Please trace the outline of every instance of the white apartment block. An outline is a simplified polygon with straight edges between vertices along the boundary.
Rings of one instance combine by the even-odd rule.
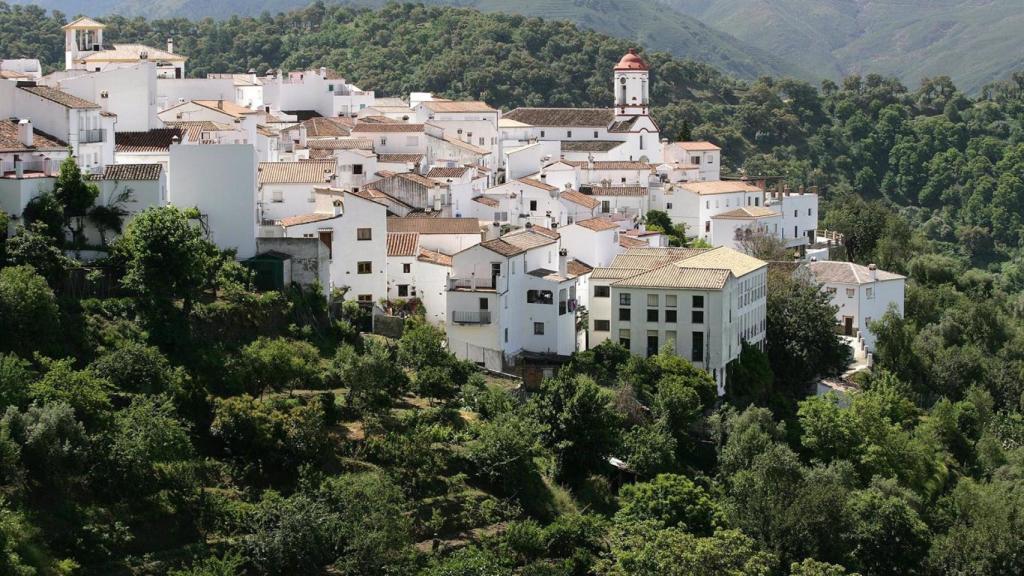
[[[863,338],[866,349],[874,351],[876,336],[869,328],[870,322],[880,319],[892,306],[900,317],[904,312],[905,276],[881,270],[873,264],[865,266],[849,262],[827,261],[813,261],[806,264],[806,268],[814,279],[830,296],[833,305],[837,307],[836,316],[837,330],[843,335]]]
[[[627,250],[615,258],[610,266],[595,268],[590,277],[589,313],[589,348],[611,338],[637,355],[653,355],[667,344],[679,355],[710,373],[717,383],[719,394],[724,394],[727,386],[725,365],[739,356],[743,342],[761,346],[765,336],[767,263],[728,248],[723,247],[708,250],[669,248],[637,248]]]
[[[394,232],[387,235],[387,265],[388,299],[392,301],[417,299],[425,311],[425,317],[432,325],[445,326],[447,299],[447,284],[452,266],[452,257],[442,253],[425,249],[420,246],[420,235],[416,232]]]

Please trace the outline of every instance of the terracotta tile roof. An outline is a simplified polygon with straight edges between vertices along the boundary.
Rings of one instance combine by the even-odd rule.
[[[628,119],[614,122],[608,127],[609,133],[622,133],[631,131],[639,117],[634,116]]]
[[[387,222],[388,232],[417,232],[421,234],[480,234],[480,224],[476,218],[440,218],[407,217],[403,218],[389,218]]]
[[[255,110],[239,105],[232,101],[228,100],[193,100],[192,102],[197,105],[213,110],[224,113],[235,118],[258,113]]]
[[[329,220],[340,216],[329,213],[310,213],[308,214],[300,215],[283,218],[279,222],[280,225],[287,227],[310,223]]]
[[[531,126],[550,127],[597,127],[606,128],[614,121],[615,115],[613,109],[584,108],[517,108],[503,115],[504,119],[520,122]]]
[[[557,237],[553,238],[547,235],[536,232],[529,228],[508,233],[500,238],[500,239],[512,245],[525,251],[531,249],[552,244],[557,242]]]
[[[353,149],[368,150],[372,150],[373,146],[372,141],[368,139],[356,138],[345,138],[341,139],[331,139],[307,140],[307,147],[311,150],[348,150]]]
[[[680,263],[673,263],[623,279],[613,284],[619,287],[657,288],[696,289],[720,289],[724,287],[731,273],[724,269],[708,269],[683,267]]]
[[[462,141],[452,136],[445,135],[442,140],[458,148],[480,155],[486,155],[491,153],[491,150],[470,144]]]
[[[424,128],[424,124],[390,123],[375,123],[357,122],[352,129],[352,133],[388,133],[411,132],[423,132]]]
[[[417,183],[423,186],[432,188],[439,183],[435,182],[435,181],[413,172],[405,172],[394,174],[393,177],[398,178]]]
[[[574,190],[569,190],[559,194],[562,200],[576,204],[588,209],[592,210],[600,205],[600,201]]]
[[[866,266],[849,262],[829,261],[808,262],[807,267],[818,282],[824,284],[863,284],[870,283],[871,270]],[[904,276],[882,270],[876,270],[876,279],[882,281],[904,279]]]
[[[754,206],[747,206],[711,216],[712,219],[754,219],[770,217],[781,217],[783,213],[766,207]]]
[[[507,257],[513,256],[525,252],[525,250],[508,242],[499,238],[481,242],[479,245],[491,251]]]
[[[690,267],[725,269],[729,270],[734,276],[739,277],[766,266],[767,263],[744,253],[727,247],[720,247],[705,251],[688,258],[678,263]]]
[[[67,24],[61,28],[65,30],[84,28],[104,28],[107,26],[91,18],[82,16]]]
[[[378,162],[385,163],[419,163],[423,161],[424,156],[421,154],[402,154],[392,153],[390,154],[378,154]]]
[[[92,53],[78,61],[85,62],[102,62],[109,61],[142,60],[142,55],[146,54],[146,59],[154,62],[163,61],[170,61],[183,62],[187,60],[185,56],[140,44],[114,44],[112,49],[106,49]]]
[[[691,142],[674,142],[668,145],[670,146],[679,148],[688,151],[708,151],[721,150],[721,148],[708,141],[693,141]]]
[[[19,86],[19,89],[37,96],[46,100],[51,101],[69,109],[97,109],[101,107],[97,104],[51,87],[35,85],[37,86]]]
[[[429,178],[461,178],[470,168],[464,167],[432,167],[425,176]]]
[[[369,116],[364,116],[359,118],[360,123],[361,122],[377,124],[400,124],[405,123],[401,120],[391,118],[387,116],[381,115],[373,115]]]
[[[500,206],[500,202],[493,198],[485,196],[478,196],[472,199],[474,201],[487,206],[496,208]]]
[[[418,260],[439,265],[451,267],[452,265],[452,257],[442,253],[421,248],[419,253]]]
[[[151,164],[120,164],[106,165],[102,174],[93,174],[88,179],[96,181],[154,181],[159,180],[162,170],[161,164],[155,163]]]
[[[592,140],[588,141],[561,141],[561,150],[564,152],[608,152],[625,143],[621,141],[607,141]]]
[[[372,201],[390,208],[396,206],[412,210],[412,206],[379,190],[372,188],[364,188],[358,191],[351,191],[346,193],[371,201]]]
[[[314,149],[309,151],[308,158],[310,160],[324,160],[334,158],[334,150],[318,149]]]
[[[676,186],[682,189],[701,195],[711,195],[744,192],[761,192],[761,189],[753,185],[740,181],[730,181],[721,180],[717,181],[693,182],[685,182],[677,183]]]
[[[595,161],[593,164],[595,170],[614,171],[653,171],[656,165],[651,163],[636,161]],[[573,166],[583,168],[587,168],[589,164],[588,161],[568,160],[560,160],[564,163]]]
[[[328,182],[331,176],[335,175],[336,165],[335,160],[313,160],[304,162],[259,162],[258,175],[259,184],[280,184],[291,183],[318,184],[322,185]]]
[[[181,139],[186,134],[182,128],[163,128],[146,131],[132,132],[115,132],[115,151],[123,153],[154,152],[166,152],[170,147],[175,136]]]
[[[349,136],[352,128],[355,124],[354,120],[347,118],[335,118],[313,117],[302,121],[301,124],[306,127],[307,138],[333,138]]]
[[[648,195],[648,188],[643,186],[585,186],[580,186],[580,191],[584,194],[595,196],[614,197],[642,197]]]
[[[560,239],[560,234],[556,231],[550,228],[538,225],[531,225],[528,229],[533,232],[547,236],[550,238],[556,239]]]
[[[279,137],[278,131],[267,126],[262,124],[258,124],[256,128],[257,129],[257,133],[265,137]]]
[[[619,237],[619,245],[624,248],[636,248],[649,246],[648,242],[635,237],[632,237],[622,233]]]
[[[580,276],[590,274],[594,269],[585,263],[576,259],[571,259],[567,261],[567,273],[572,276]]]
[[[389,232],[387,235],[387,255],[390,257],[410,257],[419,255],[419,232]]]
[[[435,100],[433,101],[427,101],[423,102],[423,106],[432,111],[441,113],[448,112],[454,113],[467,112],[478,112],[495,113],[498,111],[484,102],[480,101],[457,101]]]
[[[669,263],[685,259],[709,251],[705,249],[673,248],[652,248],[645,243],[637,247],[631,247],[624,252],[615,256],[608,268],[618,268],[640,270],[650,270]]]
[[[524,177],[517,180],[519,182],[548,192],[557,190],[557,187],[548,184],[540,180],[529,178]]]
[[[618,225],[607,218],[603,217],[598,217],[575,222],[576,225],[580,226],[593,231],[604,231],[618,229]]]
[[[31,148],[26,148],[22,143],[19,137],[18,122],[11,120],[0,120],[0,152],[18,152],[36,150],[47,150],[54,151],[67,149],[67,144],[39,130],[33,129],[33,139]]]
[[[21,72],[12,70],[0,70],[0,79],[17,80],[28,79],[27,75]]]
[[[188,141],[193,142],[200,142],[203,140],[202,136],[203,132],[232,131],[238,130],[233,126],[212,121],[172,121],[163,123],[169,128],[181,128],[188,137]]]

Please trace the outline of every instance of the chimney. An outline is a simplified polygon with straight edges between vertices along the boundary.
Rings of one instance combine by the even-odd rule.
[[[23,178],[24,174],[24,170],[23,163],[21,159],[20,155],[14,155],[14,160],[15,178],[19,179]]]
[[[181,140],[179,135],[175,134],[174,136],[173,134],[171,141],[173,146],[174,145],[179,145]]]
[[[874,263],[868,264],[869,276],[869,280],[874,283],[877,279],[877,267]]]
[[[567,275],[567,267],[568,253],[567,249],[563,248],[559,250],[559,266],[558,273],[563,276]]]
[[[223,110],[223,103],[224,103],[223,99],[219,99],[217,102],[217,108],[221,110]]]
[[[27,118],[19,120],[18,125],[18,130],[19,142],[26,147],[33,147],[33,126],[31,120]]]
[[[327,77],[327,68],[325,67],[321,67],[320,70],[320,74],[321,78],[326,79]]]
[[[168,38],[167,41],[167,52],[171,53],[172,55],[174,52],[174,47],[173,38]]]
[[[344,210],[343,209],[343,201],[340,199],[335,199],[332,203],[334,216],[338,216],[343,214]]]

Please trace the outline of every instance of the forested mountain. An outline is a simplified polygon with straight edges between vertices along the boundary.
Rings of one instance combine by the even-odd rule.
[[[707,26],[695,19],[647,0],[526,0],[511,2],[492,0],[424,0],[428,4],[476,8],[488,12],[497,12],[570,21],[582,27],[625,39],[636,45],[707,63],[737,77],[751,79],[761,75],[800,75],[798,68],[779,58]],[[100,0],[96,2],[79,0],[15,0],[15,3],[31,3],[71,15],[84,14],[95,16],[117,14],[129,17],[200,19],[206,17],[257,16],[264,12],[276,13],[308,6],[313,0],[228,0],[217,2],[198,0]],[[379,8],[392,0],[327,0],[326,4],[346,4]]]
[[[695,17],[709,25],[782,58],[818,77],[837,79],[847,75],[874,73],[897,77],[909,84],[917,84],[922,78],[943,75],[952,77],[962,89],[973,93],[986,84],[1024,66],[1024,52],[1020,47],[1020,32],[1024,27],[1024,5],[1018,0],[912,0],[890,1],[848,0],[658,0],[670,7]]]

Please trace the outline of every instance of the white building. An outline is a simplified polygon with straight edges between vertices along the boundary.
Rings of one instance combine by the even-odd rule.
[[[865,266],[848,262],[826,261],[814,261],[806,264],[807,270],[831,297],[832,304],[837,307],[836,320],[839,332],[848,336],[861,336],[868,350],[874,350],[876,337],[869,328],[870,322],[880,319],[892,306],[901,317],[904,311],[905,277],[895,273],[879,270],[873,265]]]
[[[330,272],[330,289],[344,290],[344,299],[370,303],[378,301],[387,297],[387,244],[386,207],[367,196],[330,188],[319,188],[316,192],[315,210],[304,214],[281,219],[280,225],[286,237],[309,238],[318,238],[329,248]]]
[[[590,276],[589,319],[590,338],[587,346],[593,347],[610,338],[624,346],[636,355],[653,355],[667,344],[678,354],[710,373],[717,383],[719,394],[725,394],[727,364],[738,357],[744,342],[760,346],[765,337],[767,263],[728,248],[705,250],[674,248],[634,248],[617,255],[610,266],[596,268]]]
[[[382,123],[370,122],[358,122],[351,130],[351,136],[371,140],[376,153],[423,154],[426,150],[426,139],[423,124],[413,124],[393,122]]]
[[[253,145],[239,144],[201,146],[187,145],[171,145],[169,152],[169,174],[168,195],[170,203],[184,209],[196,206],[200,212],[204,226],[208,229],[211,241],[222,249],[234,249],[238,259],[250,258],[256,254],[257,209],[256,202],[257,170],[256,153]]]
[[[425,311],[425,317],[430,323],[441,326],[445,324],[447,300],[447,285],[452,266],[451,256],[421,248],[418,233],[414,232],[388,233],[387,239],[388,247],[387,273],[388,279],[388,299],[392,301],[418,299]]]
[[[261,79],[262,88],[261,105],[284,111],[311,110],[325,117],[353,117],[360,111],[374,104],[375,98],[373,91],[366,91],[349,83],[339,75],[325,68],[314,70],[291,72],[286,75],[275,75]]]
[[[168,203],[167,177],[161,164],[112,164],[104,167],[102,172],[91,175],[89,179],[99,188],[100,193],[95,202],[97,206],[117,207],[124,211],[122,225],[126,225],[139,213],[149,208],[163,206]],[[100,231],[89,222],[86,228],[86,237],[92,244],[99,244],[102,240],[111,241],[114,231],[106,231],[102,237]]]
[[[414,217],[392,217],[387,219],[387,229],[388,233],[413,232],[419,234],[419,247],[445,254],[451,255],[480,243],[482,238],[480,222],[475,218]]]
[[[58,174],[60,165],[69,155],[66,144],[51,136],[34,129],[32,123],[28,120],[17,121],[4,119],[0,121],[0,209],[12,218],[11,227],[20,221],[25,206],[34,198],[44,193],[52,191]],[[8,232],[0,229],[0,233]]]
[[[313,212],[317,201],[316,189],[333,186],[335,179],[336,164],[334,160],[296,162],[260,162],[258,166],[257,212],[259,221],[264,225],[270,225],[287,217],[303,215]]]
[[[605,267],[611,265],[615,256],[621,252],[619,244],[620,228],[617,224],[606,218],[598,217],[580,221],[558,228],[561,238],[563,248],[567,250],[569,256],[591,267]]]
[[[157,68],[155,62],[145,61],[136,64],[104,70],[99,72],[84,70],[66,70],[48,75],[39,82],[88,101],[97,103],[103,111],[117,115],[117,131],[144,131],[164,127],[157,115]]]
[[[413,108],[417,122],[439,126],[443,131],[443,136],[490,151],[490,158],[496,159],[501,157],[499,130],[500,111],[481,101],[463,101],[429,100],[420,103]],[[442,158],[434,157],[431,161],[446,160],[458,161],[457,158]],[[487,167],[493,169],[499,168],[493,164]]]
[[[104,42],[104,31],[105,25],[87,17],[82,17],[64,26],[65,38],[65,68],[69,70],[76,69],[95,71],[100,71],[129,66],[146,61],[156,63],[159,77],[174,78],[184,78],[186,57],[174,53],[173,42],[168,38],[166,51],[139,44],[117,44],[109,45]]]
[[[560,252],[557,238],[531,230],[526,230],[500,238],[487,241],[454,255],[451,278],[448,285],[446,330],[450,349],[457,357],[475,362],[492,370],[504,371],[522,352],[569,357],[576,349],[575,312],[577,305],[576,280],[567,273],[567,257]]]
[[[761,234],[779,237],[782,229],[782,213],[763,206],[745,206],[711,216],[712,228],[710,243],[714,246],[723,246],[742,251],[742,243],[745,239],[757,234]]]
[[[705,140],[695,142],[676,142],[664,145],[663,162],[674,170],[679,170],[688,172],[695,169],[695,174],[688,180],[707,181],[715,181],[720,180],[721,168],[721,148]]]

